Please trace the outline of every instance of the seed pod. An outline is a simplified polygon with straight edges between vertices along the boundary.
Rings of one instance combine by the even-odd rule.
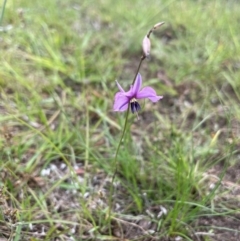
[[[150,55],[151,43],[149,38],[147,37],[149,36],[145,36],[142,43],[142,46],[144,57],[148,57]]]

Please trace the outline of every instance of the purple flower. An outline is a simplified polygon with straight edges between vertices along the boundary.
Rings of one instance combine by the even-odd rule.
[[[125,92],[118,82],[116,80],[119,90],[120,91],[115,94],[115,97],[113,109],[115,111],[126,111],[128,108],[129,103],[131,108],[132,113],[138,112],[141,108],[137,100],[147,98],[153,102],[156,102],[163,98],[163,96],[157,96],[157,95],[154,89],[148,86],[145,87],[141,89],[142,83],[142,79],[140,74],[138,74],[136,78],[135,83],[131,86],[129,91]]]

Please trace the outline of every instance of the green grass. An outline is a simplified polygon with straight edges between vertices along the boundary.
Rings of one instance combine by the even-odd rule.
[[[237,196],[231,195],[231,183],[238,185],[239,179],[225,179],[225,174],[237,164],[238,156],[240,114],[239,110],[240,62],[239,28],[240,4],[236,1],[217,0],[213,1],[172,0],[128,1],[57,1],[46,1],[8,0],[0,27],[0,84],[1,92],[0,121],[1,125],[0,152],[0,185],[2,189],[0,196],[0,236],[15,240],[55,240],[103,240],[114,240],[118,238],[133,240],[150,240],[154,237],[158,240],[169,240],[178,236],[186,240],[197,240],[196,232],[217,232],[221,228],[230,234],[238,231],[228,223],[221,222],[215,227],[210,222],[204,226],[200,220],[218,217],[239,223],[238,215]],[[117,157],[119,168],[114,184],[113,209],[109,218],[111,179],[115,169],[114,157],[123,129],[125,114],[112,112],[113,98],[117,90],[115,78],[127,89],[134,77],[141,54],[141,41],[153,25],[162,21],[166,23],[152,34],[151,60],[144,62],[140,71],[145,85],[152,85],[163,98],[159,103],[141,102],[143,108],[139,120],[130,113],[126,134]],[[203,235],[202,240],[214,240],[215,236]],[[139,221],[151,223],[146,226]]]

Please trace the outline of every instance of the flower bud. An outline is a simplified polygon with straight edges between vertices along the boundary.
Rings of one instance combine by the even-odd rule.
[[[142,43],[142,46],[144,57],[148,57],[150,55],[151,43],[149,38],[147,37],[149,36],[145,36]]]
[[[164,24],[164,22],[160,22],[156,24],[155,24],[153,28],[154,30],[158,28],[162,25]]]

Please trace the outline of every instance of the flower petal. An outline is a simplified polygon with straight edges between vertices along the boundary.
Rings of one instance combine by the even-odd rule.
[[[126,92],[122,93],[122,94],[130,99],[134,98],[136,95],[136,93],[134,93],[132,84],[130,87],[130,90]]]
[[[130,90],[126,92],[124,90],[118,82],[116,79],[116,81],[117,85],[120,91],[121,92],[117,92],[120,93],[125,96],[129,98],[130,99],[134,97],[135,95],[135,93],[133,91],[133,87],[131,84],[130,89]]]
[[[115,111],[123,111],[127,110],[129,101],[129,98],[124,95],[124,93],[120,92],[119,92],[115,94],[115,97],[113,109]]]
[[[139,92],[142,85],[142,79],[140,74],[138,72],[138,74],[135,81],[133,86],[132,89],[133,94],[136,96],[138,92]]]
[[[137,93],[136,98],[139,99],[147,98],[151,100],[152,102],[156,102],[164,97],[162,96],[157,96],[157,95],[154,89],[150,87],[146,86],[148,87],[144,87],[141,91]]]
[[[121,91],[119,92],[125,92],[121,86],[118,82],[116,79],[116,81],[117,85],[119,90]]]

